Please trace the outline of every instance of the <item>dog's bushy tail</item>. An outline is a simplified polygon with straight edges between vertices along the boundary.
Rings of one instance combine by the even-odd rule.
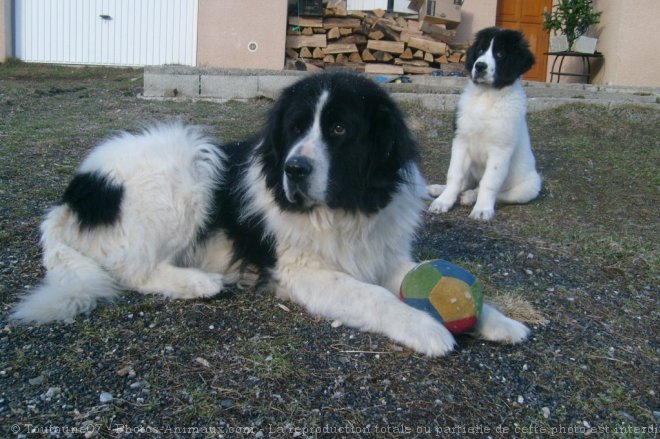
[[[64,219],[69,213],[66,206],[59,206],[52,210],[42,225],[42,243],[44,250],[43,262],[47,269],[47,274],[40,285],[27,293],[11,312],[9,319],[27,323],[42,323],[73,318],[77,314],[92,310],[100,300],[111,300],[118,294],[119,288],[109,274],[93,260],[66,244],[61,238]]]

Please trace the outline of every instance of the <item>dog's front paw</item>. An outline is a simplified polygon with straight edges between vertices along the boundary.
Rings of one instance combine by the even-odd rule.
[[[433,201],[429,207],[428,211],[432,213],[444,213],[450,210],[454,203],[447,200],[440,196]]]
[[[483,208],[478,208],[475,206],[471,212],[469,216],[471,219],[488,221],[492,219],[495,215],[495,211],[493,207]]]
[[[416,351],[431,357],[443,356],[452,351],[456,343],[452,334],[440,323],[424,312],[418,310],[412,318],[408,319],[408,322],[404,329],[405,333],[402,336],[399,341],[408,347]]]
[[[477,199],[478,195],[478,189],[471,189],[463,192],[460,197],[460,204],[466,206],[474,205]]]
[[[515,320],[507,318],[492,325],[480,333],[481,337],[487,340],[496,342],[514,344],[522,342],[528,338],[530,331],[528,327],[521,323]]]
[[[529,336],[530,330],[523,324],[504,315],[490,305],[484,303],[482,313],[477,324],[476,331],[481,338],[491,341],[497,342],[514,344],[524,341]]]
[[[188,287],[187,294],[181,294],[179,298],[191,299],[194,298],[205,298],[213,296],[219,293],[224,287],[224,276],[216,273],[194,272],[190,272],[187,279]]]
[[[427,192],[429,196],[435,198],[440,196],[446,187],[446,185],[432,184],[427,186]]]

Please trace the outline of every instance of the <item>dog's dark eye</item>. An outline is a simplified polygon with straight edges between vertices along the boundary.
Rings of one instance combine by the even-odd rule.
[[[296,124],[291,127],[291,131],[293,135],[298,136],[301,134],[302,134],[302,130],[300,126],[301,125]]]
[[[344,136],[342,135],[346,134],[346,128],[343,126],[339,124],[334,124],[332,129],[332,133],[335,135],[340,136]]]

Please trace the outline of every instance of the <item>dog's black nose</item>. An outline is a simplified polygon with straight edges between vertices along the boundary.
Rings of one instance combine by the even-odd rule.
[[[311,161],[305,157],[299,156],[295,156],[288,160],[285,164],[285,172],[288,178],[294,182],[299,182],[305,179],[312,172],[313,168]]]
[[[475,70],[480,73],[485,71],[487,68],[487,64],[484,62],[477,62],[474,66]]]

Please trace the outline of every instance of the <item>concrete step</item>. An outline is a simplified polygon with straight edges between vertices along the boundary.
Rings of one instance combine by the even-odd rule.
[[[288,71],[222,69],[178,66],[162,66],[158,67],[146,67],[144,71],[144,98],[153,99],[184,98],[220,100],[237,100],[259,98],[275,99],[283,89],[307,74],[306,72]],[[555,107],[569,103],[580,103],[610,106],[633,104],[660,109],[660,88],[644,87],[619,87],[604,85],[542,83],[529,81],[523,81],[529,100],[529,111],[536,111]],[[460,93],[469,79],[458,77],[448,77],[416,76],[410,75],[411,83],[382,83],[397,101],[417,103],[431,109],[450,111],[454,109]],[[391,79],[383,76],[374,79],[384,81]]]

